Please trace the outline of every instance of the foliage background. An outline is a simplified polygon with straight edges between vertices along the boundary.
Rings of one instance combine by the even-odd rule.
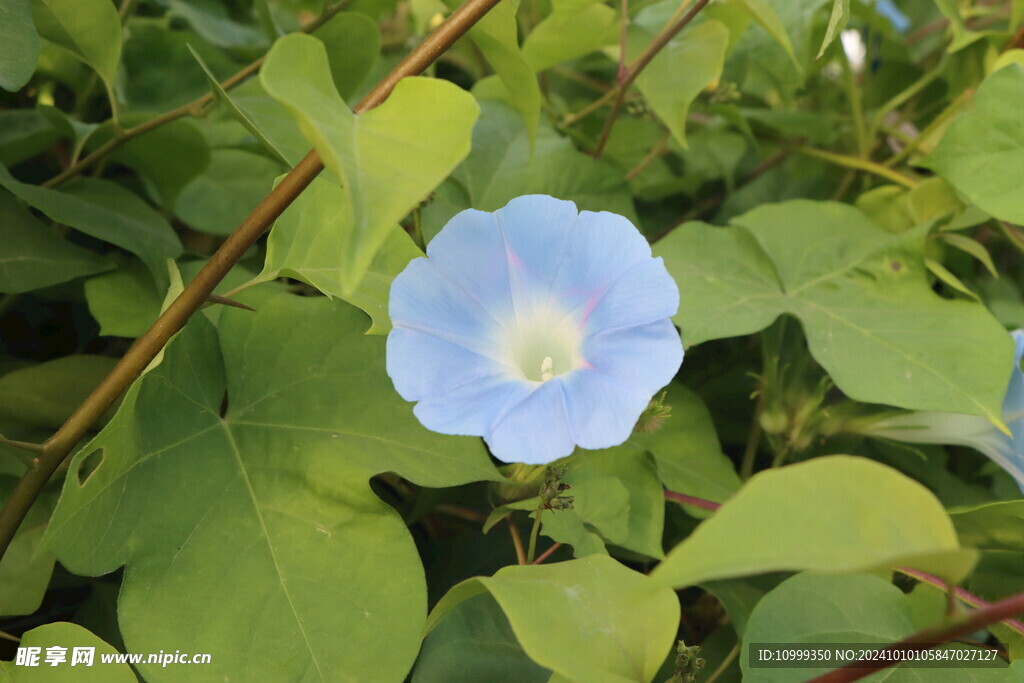
[[[349,109],[455,8],[439,0],[0,0],[0,499],[9,497],[48,439],[281,178],[314,146],[327,168],[217,287],[221,296],[195,315],[41,491],[0,564],[0,629],[29,645],[95,643],[124,652],[209,652],[212,665],[100,669],[105,678],[293,680],[683,680],[674,644],[701,645],[699,680],[804,681],[815,670],[750,668],[745,646],[760,642],[890,642],[1024,590],[1024,454],[1017,396],[1006,393],[1015,358],[1008,330],[1024,325],[1020,262],[1024,217],[1024,2],[805,0],[633,0],[503,0],[419,77],[403,81],[381,107],[354,115]],[[559,476],[574,498],[572,509],[540,511],[551,499],[549,474],[493,461],[478,438],[440,436],[422,429],[383,371],[391,279],[463,208],[490,210],[531,192],[630,217],[664,258],[682,293],[679,326],[688,356],[662,401],[672,410],[661,426],[608,451],[576,452]],[[995,617],[972,637],[1002,643],[1010,669],[930,669],[927,680],[1020,680],[1024,625]],[[70,671],[2,664],[3,678],[48,680]],[[919,680],[923,673],[900,667],[888,679]],[[943,582],[959,585],[948,612]],[[536,529],[539,562],[525,561]],[[1004,453],[1002,468],[981,454]]]

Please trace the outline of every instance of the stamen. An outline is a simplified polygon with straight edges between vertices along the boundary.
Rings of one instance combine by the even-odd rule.
[[[553,369],[553,360],[551,356],[546,356],[541,365],[541,378],[542,382],[548,381],[550,379],[554,376]]]

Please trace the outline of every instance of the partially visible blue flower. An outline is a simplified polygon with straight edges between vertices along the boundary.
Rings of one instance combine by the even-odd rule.
[[[659,258],[653,258],[647,241],[627,219],[611,213],[578,212],[574,203],[542,195],[521,196],[493,214],[469,209],[455,216],[429,244],[426,257],[413,260],[392,284],[389,307],[393,328],[387,340],[387,370],[402,398],[418,402],[413,412],[424,426],[439,433],[483,436],[494,455],[505,462],[547,463],[571,453],[577,445],[594,450],[624,443],[653,394],[671,380],[682,363],[683,351],[679,335],[669,318],[678,311],[679,291]]]
[[[932,412],[922,412],[910,413],[883,420],[870,426],[865,432],[871,435],[912,443],[945,444],[971,447],[987,456],[1013,477],[1024,493],[1024,374],[1019,366],[1024,355],[1024,330],[1016,330],[1010,333],[1015,343],[1015,360],[1002,406],[1002,420],[1011,431],[1012,437],[1004,433],[983,417]]]
[[[879,0],[875,6],[876,11],[882,16],[889,20],[897,32],[904,33],[910,28],[911,22],[907,15],[900,11],[891,0]]]

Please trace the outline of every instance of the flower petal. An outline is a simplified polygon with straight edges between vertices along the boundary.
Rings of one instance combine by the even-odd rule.
[[[414,329],[428,333],[469,350],[494,358],[498,358],[499,348],[496,336],[497,324],[481,305],[451,281],[426,258],[413,259],[395,279],[390,292],[389,313],[394,327]]]
[[[561,382],[549,381],[540,385],[523,400],[509,409],[494,424],[485,438],[493,454],[504,462],[519,462],[529,464],[546,464],[571,453],[574,449],[574,440],[568,425]]]
[[[484,436],[489,430],[497,415],[502,414],[505,408],[521,401],[535,389],[533,385],[501,375],[491,375],[447,390],[442,394],[436,394],[419,401],[413,412],[424,426],[439,433],[461,435]]]
[[[574,203],[544,195],[529,195],[514,199],[494,214],[505,243],[508,261],[508,270],[517,298],[524,303],[547,299],[553,282],[567,253],[579,213]]]
[[[396,326],[388,336],[386,346],[386,369],[400,395],[406,400],[416,401],[441,393],[471,381],[507,372],[505,368],[496,361],[428,333]]]
[[[461,212],[451,219],[427,246],[427,255],[442,273],[468,296],[473,298],[494,317],[503,320],[511,318],[513,309],[510,291],[505,243],[493,214],[471,209]]]
[[[602,292],[615,282],[629,269],[642,261],[651,257],[651,249],[646,240],[626,218],[606,212],[597,213],[585,211],[580,214],[574,228],[571,243],[552,286],[553,293],[570,311]]]
[[[632,267],[595,300],[586,302],[580,312],[584,327],[584,334],[593,334],[606,330],[644,325],[676,314],[679,306],[679,293],[675,282],[666,270],[662,258],[644,259]]]
[[[592,335],[584,340],[582,352],[585,359],[593,368],[610,376],[624,384],[650,396],[670,382],[681,365],[684,354],[681,341],[678,333],[670,320],[664,319],[642,326],[617,329]]]
[[[628,439],[640,415],[649,403],[651,396],[593,369],[583,369],[559,378],[565,388],[565,399],[570,427],[578,446],[589,449],[601,449],[619,445]]]

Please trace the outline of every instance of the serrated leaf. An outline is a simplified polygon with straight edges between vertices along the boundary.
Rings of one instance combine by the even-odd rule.
[[[1000,422],[1002,397],[1012,361],[1012,341],[984,306],[974,302],[945,300],[932,291],[927,281],[922,252],[927,226],[891,236],[849,205],[798,200],[762,206],[733,220],[735,228],[716,228],[700,223],[685,224],[654,246],[655,255],[663,256],[681,291],[680,313],[676,317],[687,345],[710,339],[747,334],[762,330],[783,312],[800,318],[813,356],[827,370],[837,386],[854,399],[903,407],[983,415]]]
[[[519,643],[533,661],[569,679],[592,682],[651,681],[668,654],[678,626],[679,606],[677,598],[669,589],[658,586],[647,577],[625,567],[607,556],[595,555],[586,558],[548,565],[506,567],[491,577],[473,578],[454,587],[432,611],[425,630],[429,634],[460,602],[488,591],[502,608]]]
[[[347,304],[322,298],[304,298],[259,288],[239,296],[258,311],[223,310],[218,333],[204,316],[195,316],[169,347],[162,362],[131,387],[113,421],[73,459],[61,499],[47,534],[47,544],[71,572],[99,576],[126,564],[118,617],[127,644],[134,651],[217,652],[203,676],[287,681],[305,676],[333,680],[402,679],[415,657],[426,606],[423,574],[414,545],[399,515],[372,493],[367,480],[377,472],[392,471],[423,486],[448,486],[481,479],[499,479],[479,440],[435,435],[421,427],[384,373],[384,341],[363,335],[365,316]],[[175,680],[180,674],[153,665],[139,667],[147,680]],[[85,459],[98,451],[103,459],[82,485],[77,477]]]
[[[785,570],[811,570],[823,572],[859,572],[896,566],[912,566],[959,582],[972,568],[977,554],[960,547],[953,525],[939,501],[923,486],[888,467],[863,458],[829,455],[779,469],[765,470],[751,478],[740,491],[669,553],[666,559],[650,575],[661,583],[674,587],[691,586],[705,581]],[[893,526],[892,519],[902,520]]]
[[[974,96],[974,110],[960,115],[951,123],[934,151],[920,164],[933,170],[984,211],[997,218],[1015,223],[1024,223],[1024,197],[1019,190],[1024,184],[1024,134],[1016,114],[1024,105],[1024,67],[1015,64],[999,69],[985,79]]]
[[[19,90],[28,82],[35,70],[40,50],[40,44],[30,8],[31,0],[0,0],[0,77],[0,87],[11,92]]]
[[[352,113],[334,88],[322,43],[306,35],[290,35],[278,41],[269,53],[260,75],[262,86],[290,110],[302,131],[345,190],[347,203],[338,208],[345,216],[340,238],[345,248],[339,255],[343,290],[350,293],[356,289],[393,226],[449,174],[468,152],[472,127],[479,110],[472,96],[451,83],[420,77],[402,79],[383,105],[358,116]],[[294,73],[304,73],[303,80],[294,79]]]
[[[3,245],[3,250],[0,254],[0,292],[17,293],[29,291],[110,269],[112,264],[105,258],[95,252],[77,246],[64,239],[51,227],[40,222],[12,196],[4,191],[0,191],[0,241]]]

